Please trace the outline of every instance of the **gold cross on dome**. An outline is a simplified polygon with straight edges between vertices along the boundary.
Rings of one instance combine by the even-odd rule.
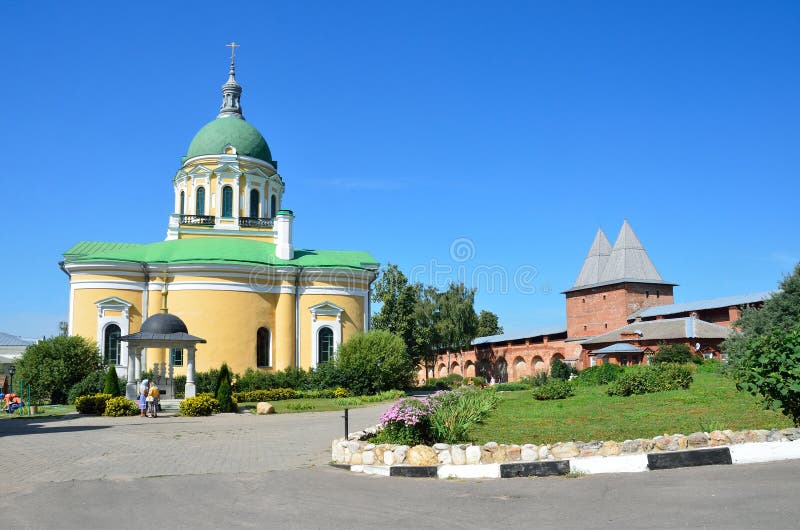
[[[230,42],[232,43],[226,44],[226,47],[230,47],[231,49],[231,59],[233,63],[235,56],[235,49],[236,47],[240,47],[240,44],[235,43],[235,41]]]

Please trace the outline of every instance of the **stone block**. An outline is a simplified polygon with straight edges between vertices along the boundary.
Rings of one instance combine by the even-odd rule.
[[[512,445],[507,448],[506,453],[506,462],[517,462],[521,460],[521,447],[517,445]]]
[[[707,447],[709,443],[707,435],[703,432],[696,432],[691,434],[687,438],[688,448],[692,449],[697,448]]]
[[[481,448],[478,446],[468,446],[465,451],[466,460],[466,464],[479,464],[481,459]]]
[[[375,455],[374,451],[369,450],[371,451],[364,451],[361,456],[362,456],[362,464],[365,465],[373,465],[375,462]]]
[[[275,407],[268,402],[258,402],[256,408],[256,413],[260,415],[271,414],[275,414]]]
[[[550,453],[555,459],[559,460],[571,458],[578,456],[580,452],[577,446],[574,442],[567,442],[553,445],[550,449]]]
[[[409,449],[406,458],[407,464],[414,466],[434,466],[438,464],[438,458],[436,452],[430,447],[423,445],[417,445]]]
[[[359,451],[358,453],[352,453],[350,459],[350,464],[353,465],[361,465],[363,464],[362,455]]]
[[[622,446],[620,443],[613,441],[605,441],[598,451],[597,454],[601,456],[616,456],[622,454]]]
[[[389,465],[390,466],[395,464],[395,455],[393,451],[387,450],[386,450],[383,455],[383,461],[385,465]]]
[[[452,457],[450,452],[446,450],[445,450],[437,452],[437,456],[438,462],[441,464],[447,465],[452,463]]]
[[[520,454],[520,461],[534,461],[538,460],[538,447],[531,444],[527,444],[522,446]]]
[[[467,461],[466,460],[466,454],[465,449],[460,446],[456,445],[452,446],[450,451],[452,464],[459,465],[465,465]]]
[[[722,431],[716,430],[709,433],[709,446],[713,447],[718,446],[722,446],[730,444],[730,439]]]

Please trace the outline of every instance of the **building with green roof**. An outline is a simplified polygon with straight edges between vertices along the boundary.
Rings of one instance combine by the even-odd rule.
[[[104,358],[133,384],[149,369],[170,394],[174,376],[185,374],[191,384],[195,372],[218,368],[225,361],[236,374],[251,369],[269,371],[290,367],[311,368],[332,359],[338,345],[352,335],[369,329],[369,291],[379,263],[368,252],[295,248],[292,235],[294,212],[283,208],[284,181],[277,171],[277,164],[263,135],[244,119],[241,106],[242,87],[237,83],[233,55],[227,81],[222,87],[222,104],[216,118],[201,128],[193,138],[173,179],[174,211],[170,214],[165,240],[147,244],[83,241],[65,251],[61,268],[70,276],[69,332],[96,340]],[[138,332],[148,317],[165,311],[180,317],[192,335],[206,340],[187,350],[175,348],[146,348],[125,342],[124,337]]]

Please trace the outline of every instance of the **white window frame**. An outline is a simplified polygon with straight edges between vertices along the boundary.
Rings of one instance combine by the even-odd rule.
[[[311,336],[312,349],[311,354],[311,364],[312,368],[316,368],[319,363],[319,351],[318,336],[319,330],[323,327],[329,327],[333,332],[333,337],[334,359],[342,340],[342,332],[341,319],[344,309],[330,302],[327,301],[308,307],[312,317]],[[326,319],[322,320],[318,318],[320,316],[335,316],[335,320]]]
[[[105,348],[105,332],[107,327],[112,324],[117,325],[120,329],[120,335],[123,336],[130,334],[130,309],[133,304],[117,297],[110,297],[95,302],[98,308],[97,331],[97,340],[102,358],[105,359],[106,355]],[[126,374],[126,369],[128,362],[128,350],[127,343],[120,341],[120,347],[119,362],[116,366],[117,373],[121,376]],[[105,313],[111,311],[120,312],[122,316],[107,316]]]

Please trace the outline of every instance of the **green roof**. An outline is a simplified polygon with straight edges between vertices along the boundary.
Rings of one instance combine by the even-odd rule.
[[[282,260],[275,257],[275,244],[253,240],[225,237],[201,237],[190,239],[180,239],[147,244],[112,243],[106,242],[79,242],[63,254],[67,263],[104,261],[186,264],[194,263],[275,266],[324,267],[333,268],[364,269],[375,268],[379,263],[368,252],[295,249],[293,260]]]
[[[271,152],[264,138],[258,130],[243,119],[236,117],[224,117],[213,120],[200,129],[191,142],[185,159],[203,155],[214,155],[223,154],[226,146],[231,145],[236,148],[237,154],[259,159],[273,164]]]

